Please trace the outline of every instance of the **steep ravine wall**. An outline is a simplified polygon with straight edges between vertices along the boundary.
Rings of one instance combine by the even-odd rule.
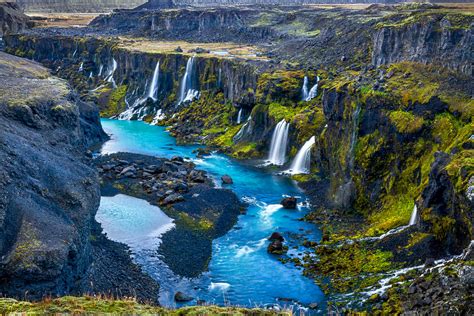
[[[370,62],[375,66],[386,65],[394,62],[413,61],[428,64],[438,64],[463,73],[472,76],[472,15],[438,9],[426,4],[426,8],[410,9],[410,7],[382,6],[358,10],[309,8],[276,9],[271,7],[266,7],[256,10],[249,8],[224,7],[209,9],[200,8],[173,10],[147,10],[135,12],[119,12],[98,17],[90,24],[98,30],[106,28],[120,34],[145,35],[155,39],[218,42],[265,43],[270,48],[272,56],[284,60],[296,61],[308,67],[319,67],[329,64],[337,64],[358,68],[367,67]]]
[[[136,95],[142,96],[159,59],[162,72],[160,101],[140,106],[150,109],[150,115],[143,119],[151,119],[159,106],[172,118],[165,123],[171,124],[173,134],[188,141],[201,141],[209,145],[214,145],[238,157],[266,157],[274,125],[283,119],[290,123],[290,143],[288,153],[290,160],[303,143],[312,136],[316,136],[316,145],[312,153],[312,174],[303,179],[305,188],[313,199],[313,204],[345,211],[354,210],[367,219],[363,234],[379,235],[392,228],[407,225],[416,202],[420,212],[419,229],[428,235],[422,241],[432,256],[441,257],[447,253],[457,253],[472,239],[472,202],[466,194],[472,173],[471,168],[457,174],[457,165],[469,164],[472,129],[472,104],[462,83],[468,81],[466,76],[443,68],[434,71],[432,67],[418,63],[400,63],[378,69],[335,74],[322,70],[317,72],[321,79],[317,97],[309,102],[302,102],[300,93],[305,74],[314,84],[316,72],[299,70],[275,69],[258,72],[253,64],[217,58],[197,58],[198,80],[204,94],[201,100],[182,106],[176,106],[177,94],[188,56],[180,54],[148,54],[119,48],[106,41],[93,39],[76,41],[70,38],[37,38],[25,36],[10,36],[5,39],[11,52],[39,60],[55,69],[62,66],[58,73],[67,78],[82,92],[96,86],[104,80],[88,82],[87,75],[91,70],[95,74],[102,63],[110,70],[111,56],[117,61],[118,67],[114,77],[117,87],[109,90],[116,100],[120,100],[137,89]],[[450,205],[443,211],[433,211],[431,205],[438,204],[431,191],[457,197],[446,200],[439,205]],[[434,165],[437,151],[449,156],[443,163],[450,172],[447,176],[437,177],[441,170]],[[247,127],[236,123],[237,110],[232,105],[246,109],[244,119],[249,119]],[[421,260],[426,253],[403,256],[411,261]],[[228,80],[219,80],[219,68]],[[128,87],[117,95],[123,86]],[[78,70],[83,61],[83,71]]]
[[[89,104],[83,103],[69,89],[65,81],[50,76],[48,70],[35,63],[0,52],[0,156],[3,163],[0,169],[2,175],[0,207],[0,254],[2,258],[0,265],[0,294],[17,297],[40,298],[47,293],[52,295],[69,293],[75,290],[80,291],[78,282],[87,272],[91,259],[91,246],[89,240],[95,212],[99,206],[100,194],[97,172],[89,166],[89,159],[85,154],[86,148],[107,138],[100,125],[97,110]]]
[[[126,103],[132,107],[134,102],[142,98],[146,99],[157,62],[160,61],[160,71],[158,83],[158,100],[152,104],[141,105],[148,117],[153,116],[158,109],[157,104],[164,112],[174,113],[179,107],[176,100],[179,98],[181,81],[185,71],[187,63],[192,54],[169,53],[149,53],[132,51],[120,47],[112,41],[93,39],[84,40],[67,37],[30,37],[24,36],[10,36],[5,39],[10,51],[41,62],[57,72],[59,76],[66,78],[86,97],[95,94],[89,90],[95,89],[105,82],[105,78],[113,70],[113,60],[118,64],[113,76],[116,86],[122,87],[122,95],[117,97],[123,112]],[[214,57],[202,57],[196,55],[192,78],[194,86],[200,91],[206,93],[222,93],[226,100],[236,106],[251,107],[254,103],[254,93],[256,86],[258,67],[257,63],[246,63],[237,59],[229,59]],[[115,115],[121,113],[117,111],[109,114]],[[82,71],[79,70],[82,63]]]
[[[386,26],[382,23],[373,36],[373,44],[372,63],[376,66],[403,61],[413,61],[425,63],[437,64],[462,72],[467,75],[473,76],[473,68],[472,64],[474,47],[473,40],[472,25],[465,27],[454,26],[452,22],[445,16],[438,14],[419,21],[414,23],[407,23],[401,22]]]

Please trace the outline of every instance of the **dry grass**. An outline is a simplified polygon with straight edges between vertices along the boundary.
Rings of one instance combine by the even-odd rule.
[[[25,13],[30,16],[33,17],[45,18],[45,20],[40,20],[36,21],[38,27],[65,27],[63,28],[72,27],[83,27],[88,25],[93,19],[99,15],[99,13]]]
[[[250,45],[242,45],[234,43],[225,42],[221,43],[194,43],[183,41],[154,41],[143,38],[138,38],[120,37],[121,41],[119,47],[130,50],[135,51],[151,53],[175,53],[176,47],[181,47],[184,54],[189,53],[189,51],[198,48],[202,48],[211,52],[209,53],[205,53],[199,54],[199,56],[208,57],[231,58],[239,58],[261,60],[265,60],[266,58],[261,56],[257,56],[261,51],[257,47]],[[214,51],[225,51],[229,53],[226,55],[219,55],[212,52]]]
[[[135,299],[131,298],[116,299],[109,297],[99,296],[82,296],[78,297],[68,296],[55,299],[47,298],[38,302],[34,302],[20,301],[6,298],[0,299],[0,313],[3,315],[17,315],[21,314],[36,315],[42,315],[46,314],[51,315],[102,315],[107,314],[112,315],[116,314],[125,315],[162,315],[167,316],[184,315],[276,315],[292,316],[292,312],[288,311],[278,312],[260,309],[250,309],[235,307],[199,306],[185,307],[178,309],[167,309],[150,305],[138,303]]]

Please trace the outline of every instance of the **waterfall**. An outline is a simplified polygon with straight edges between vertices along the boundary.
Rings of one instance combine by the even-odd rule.
[[[77,51],[77,45],[73,53],[72,57],[75,58]]]
[[[412,211],[409,223],[409,226],[416,225],[418,221],[418,212],[416,202]]]
[[[242,113],[243,109],[241,108],[240,107],[238,114],[237,120],[237,124],[241,124],[242,120]]]
[[[78,70],[78,72],[82,72],[83,70],[84,61],[83,63],[82,61]]]
[[[199,98],[199,91],[193,88],[192,83],[195,56],[193,56],[187,60],[186,71],[183,77],[181,84],[179,104],[183,103],[184,102],[190,102],[198,98]]]
[[[109,82],[113,84],[113,87],[116,87],[116,84],[114,79],[113,76],[118,67],[117,61],[113,58],[112,63],[112,69],[110,70],[108,75],[106,79],[107,79],[107,82]]]
[[[291,167],[290,168],[287,172],[291,174],[299,174],[306,173],[306,174],[310,172],[311,149],[315,143],[315,136],[312,136],[302,147],[298,152],[292,163]]]
[[[286,160],[286,148],[287,148],[289,124],[284,119],[278,123],[273,133],[269,155],[268,160],[269,163],[275,165],[283,165]]]
[[[307,101],[308,95],[309,95],[308,88],[308,78],[306,75],[304,78],[304,81],[302,89],[302,101]]]
[[[102,76],[103,68],[104,68],[102,64],[101,64],[99,68],[99,72],[97,76],[100,77]]]
[[[154,117],[152,123],[151,121],[151,125],[155,125],[160,121],[166,118],[165,114],[162,111],[162,109],[158,109]]]
[[[242,137],[252,132],[252,126],[250,125],[252,118],[252,116],[249,116],[249,117],[245,123],[243,124],[241,128],[238,132],[233,138],[233,141],[236,142],[240,141]]]
[[[317,95],[318,84],[320,80],[319,76],[317,76],[316,80],[316,84],[312,87],[308,93],[306,99],[305,97],[305,101],[309,101],[316,97]],[[305,78],[306,80],[306,77]]]
[[[93,72],[91,71],[89,75],[89,79],[92,79],[93,77]]]
[[[150,98],[154,101],[157,101],[158,93],[159,70],[160,62],[158,61],[156,65],[152,79],[152,81],[149,89],[148,98]]]

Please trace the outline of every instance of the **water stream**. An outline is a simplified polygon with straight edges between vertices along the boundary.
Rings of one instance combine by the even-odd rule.
[[[210,303],[239,305],[251,307],[275,305],[297,307],[316,302],[323,308],[325,298],[318,286],[310,279],[303,276],[301,269],[290,263],[284,264],[278,261],[278,257],[267,253],[268,237],[274,230],[282,233],[290,247],[289,256],[302,256],[304,249],[300,245],[302,236],[318,241],[322,235],[316,226],[298,220],[309,210],[301,203],[297,210],[286,210],[281,208],[279,203],[284,195],[297,195],[301,202],[305,200],[304,195],[289,178],[276,175],[249,163],[234,160],[224,155],[214,154],[204,159],[197,159],[192,151],[197,146],[179,146],[163,127],[149,125],[138,121],[124,121],[104,119],[102,123],[106,132],[112,135],[111,140],[105,143],[102,149],[102,154],[123,151],[139,153],[163,157],[182,156],[190,159],[216,179],[225,174],[231,175],[235,183],[229,187],[243,200],[249,204],[247,214],[239,217],[238,222],[230,232],[213,242],[213,256],[209,264],[209,271],[195,279],[187,279],[174,275],[156,254],[156,247],[149,246],[144,249],[143,245],[148,245],[150,234],[145,232],[163,231],[158,223],[156,229],[150,229],[150,222],[159,223],[165,219],[150,217],[149,210],[140,211],[144,208],[143,201],[130,199],[116,210],[117,199],[124,199],[123,196],[104,198],[101,203],[98,220],[104,224],[105,232],[114,231],[109,237],[121,241],[133,240],[129,244],[134,254],[135,261],[143,266],[145,271],[160,283],[160,301],[163,305],[174,307],[173,295],[177,291],[181,291],[197,299],[189,304],[195,304],[198,298]],[[130,231],[120,230],[130,225]],[[142,232],[137,228],[144,224]],[[170,225],[169,221],[164,221],[164,225]],[[118,230],[114,225],[120,226]]]
[[[315,136],[312,136],[302,147],[298,152],[293,161],[289,170],[285,172],[292,174],[305,174],[309,173],[311,168],[310,164],[311,160],[311,150],[315,143]]]

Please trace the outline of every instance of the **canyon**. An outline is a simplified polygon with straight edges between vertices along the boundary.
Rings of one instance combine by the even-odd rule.
[[[53,75],[66,79],[76,92],[79,104],[94,104],[102,117],[145,124],[166,126],[181,154],[189,155],[186,146],[199,144],[198,158],[209,162],[216,158],[214,151],[251,164],[275,176],[295,180],[308,198],[310,210],[301,215],[306,223],[318,228],[320,235],[304,234],[296,239],[285,233],[285,245],[295,245],[302,256],[281,253],[278,264],[301,270],[305,277],[314,279],[326,295],[324,302],[299,304],[308,311],[319,304],[328,308],[379,313],[412,313],[437,309],[440,313],[471,312],[473,307],[468,298],[472,293],[472,251],[474,188],[474,148],[472,64],[472,7],[425,4],[407,4],[394,6],[374,5],[361,8],[295,6],[291,7],[190,7],[175,9],[122,10],[99,16],[84,28],[47,28],[10,32],[4,36],[7,53],[34,60],[49,68]],[[235,232],[232,228],[240,211],[234,208],[224,224],[203,211],[204,218],[191,212],[192,207],[182,206],[180,212],[192,214],[191,219],[165,210],[168,215],[181,223],[193,236],[196,248],[181,250],[190,259],[205,235],[207,256],[192,261],[200,262],[200,269],[184,271],[187,262],[166,261],[174,273],[193,277],[208,269],[214,269],[210,243],[215,239]],[[94,189],[70,195],[90,194],[81,205],[80,225],[92,221],[89,209],[97,209],[99,199],[97,173],[89,164],[77,161],[72,164],[88,177]],[[89,129],[76,127],[74,145],[86,134],[83,149],[103,140],[97,112],[89,117]],[[121,192],[161,205],[172,194],[159,191],[148,196],[131,184],[114,185]],[[90,246],[85,237],[92,228],[84,228],[73,235],[75,251],[83,255]],[[78,270],[86,270],[85,256],[74,254],[68,277],[83,279]],[[48,118],[33,119],[19,107],[24,125],[48,122]],[[201,205],[192,194],[205,194],[191,190],[188,203]],[[170,253],[183,246],[176,243],[171,250],[166,242],[161,247]],[[16,224],[5,231],[5,237],[14,234]],[[58,293],[75,292],[69,287],[56,289]],[[6,222],[19,219],[6,213]],[[71,142],[55,144],[64,150]],[[14,142],[13,135],[6,135],[5,140]],[[31,182],[12,185],[31,187]],[[455,290],[446,292],[446,282]],[[140,150],[129,144],[130,151]],[[27,172],[28,164],[19,169]],[[217,172],[214,164],[209,173]]]

